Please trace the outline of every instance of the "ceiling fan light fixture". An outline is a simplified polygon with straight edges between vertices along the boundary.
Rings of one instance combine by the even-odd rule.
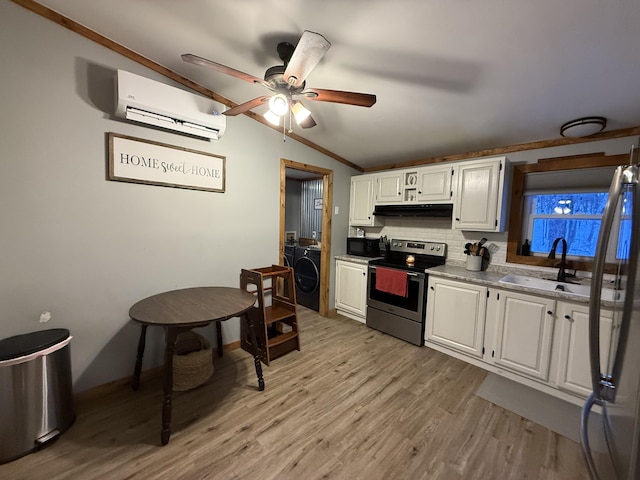
[[[301,127],[306,129],[311,128],[317,125],[315,121],[312,116],[309,115],[306,119],[301,122],[298,123]]]
[[[267,110],[267,112],[263,115],[266,120],[270,123],[276,126],[280,126],[280,119],[281,117],[273,113],[271,110]]]
[[[301,102],[295,101],[292,106],[291,110],[295,118],[297,123],[300,125],[310,116],[311,112],[303,106]]]
[[[606,127],[606,117],[593,116],[591,117],[585,117],[570,121],[562,125],[560,132],[563,137],[579,138],[591,136],[605,129]]]
[[[277,94],[273,95],[269,101],[269,110],[275,115],[280,116],[286,113],[289,107],[289,103],[287,97],[283,94]]]

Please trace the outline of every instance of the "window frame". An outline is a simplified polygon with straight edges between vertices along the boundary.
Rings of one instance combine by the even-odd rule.
[[[557,219],[592,220],[602,221],[602,214],[578,214],[574,215],[552,214],[538,214],[530,212],[534,207],[534,202],[527,197],[533,197],[538,195],[559,194],[600,193],[609,193],[604,189],[571,189],[567,188],[562,190],[538,191],[533,191],[523,192],[523,218],[522,233],[524,237],[530,239],[533,248],[533,232],[534,228],[533,224],[536,219]],[[567,259],[582,261],[592,261],[593,256],[589,256],[571,255],[567,254]],[[541,256],[547,256],[549,252],[534,253],[532,249],[530,255]],[[614,243],[611,242],[610,247]]]
[[[623,165],[628,163],[629,158],[628,154],[612,155],[608,156],[601,152],[591,154],[543,159],[539,159],[537,163],[514,164],[513,168],[511,197],[506,262],[541,267],[556,267],[559,259],[549,259],[545,256],[524,256],[519,253],[524,240],[522,227],[523,223],[524,195],[525,176],[529,173],[570,171],[577,169],[593,168]],[[571,259],[567,259],[567,268],[585,271],[592,271],[593,261],[589,259]],[[604,269],[606,273],[615,273],[617,264],[607,262]]]

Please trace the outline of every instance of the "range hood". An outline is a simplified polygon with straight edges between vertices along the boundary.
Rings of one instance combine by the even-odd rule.
[[[444,217],[451,218],[452,216],[453,204],[412,204],[410,205],[381,205],[375,206],[374,215],[379,216],[394,216],[417,217]]]

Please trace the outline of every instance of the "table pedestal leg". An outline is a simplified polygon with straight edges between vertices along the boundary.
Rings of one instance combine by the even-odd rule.
[[[132,388],[134,391],[138,390],[140,382],[140,377],[145,346],[147,325],[142,323],[141,328],[141,332],[138,344],[137,354],[135,366],[134,371],[134,375],[132,381]]]
[[[161,444],[165,445],[169,442],[172,406],[173,372],[173,358],[175,351],[175,345],[179,329],[175,328],[167,327],[165,333],[166,342],[164,364],[164,387],[163,392],[162,415]]]
[[[222,332],[222,328],[221,321],[217,321],[216,323],[217,345],[217,353],[219,357],[223,357],[223,345]]]
[[[259,391],[264,391],[265,387],[259,354],[257,339],[254,323],[250,315],[245,314],[246,321],[248,326],[251,344],[254,346],[254,362],[256,373],[258,379],[258,383]]]

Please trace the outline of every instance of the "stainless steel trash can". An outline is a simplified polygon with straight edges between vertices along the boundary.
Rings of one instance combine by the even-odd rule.
[[[45,445],[70,427],[75,419],[73,403],[70,352],[70,343],[71,337],[68,329],[51,329],[15,336],[0,340],[0,464],[11,461],[27,454]]]

